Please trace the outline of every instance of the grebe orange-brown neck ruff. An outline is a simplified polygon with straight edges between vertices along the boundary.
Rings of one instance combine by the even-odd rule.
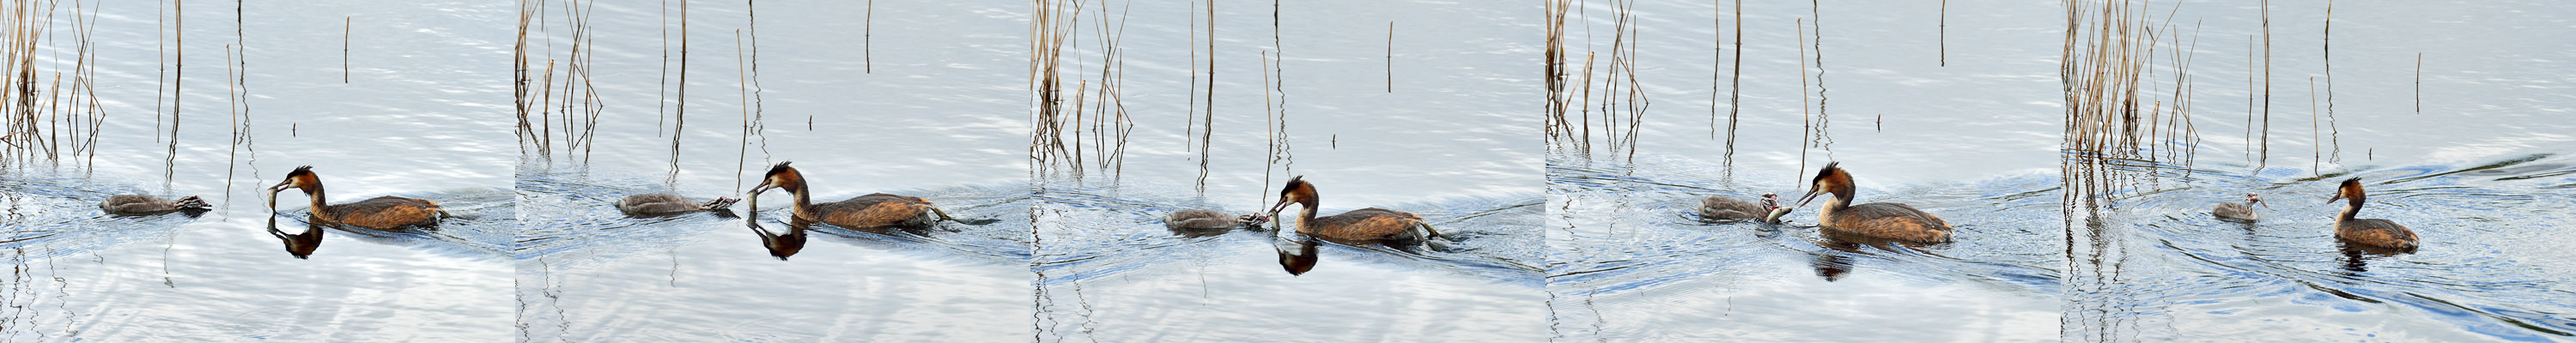
[[[355,202],[335,205],[327,204],[325,188],[310,166],[301,166],[286,175],[285,180],[268,188],[269,208],[275,210],[278,193],[290,188],[298,189],[308,196],[311,206],[311,218],[319,223],[351,226],[369,229],[387,230],[409,226],[435,227],[438,216],[444,213],[437,203],[427,200],[388,196],[383,196]]]
[[[955,220],[933,206],[931,202],[923,198],[881,193],[869,194],[835,202],[813,203],[810,199],[810,190],[801,173],[786,162],[780,162],[766,172],[761,183],[753,187],[746,197],[755,213],[758,209],[757,195],[770,189],[782,189],[793,195],[792,215],[797,219],[819,222],[852,229],[862,229],[903,226],[928,226],[939,220]]]
[[[1297,232],[1331,241],[1346,243],[1415,241],[1439,236],[1438,232],[1414,214],[1378,208],[1365,208],[1330,216],[1318,217],[1316,213],[1319,202],[1315,187],[1298,176],[1291,179],[1282,189],[1277,202],[1265,214],[1273,217],[1291,204],[1302,205],[1299,220],[1296,224]]]
[[[2359,219],[2355,217],[2366,201],[2367,196],[2357,177],[2345,180],[2341,183],[2335,196],[2329,199],[2330,203],[2334,201],[2350,199],[2335,221],[2336,236],[2347,241],[2377,247],[2404,250],[2411,250],[2417,247],[2419,242],[2417,235],[2404,226],[2385,219]]]
[[[1826,228],[1876,238],[1925,243],[1945,242],[1951,239],[1953,229],[1940,218],[1907,205],[1895,203],[1871,203],[1854,205],[1856,189],[1851,176],[1835,162],[1824,166],[1813,179],[1810,191],[1798,202],[1801,207],[1822,194],[1831,194],[1819,213],[1820,224]]]

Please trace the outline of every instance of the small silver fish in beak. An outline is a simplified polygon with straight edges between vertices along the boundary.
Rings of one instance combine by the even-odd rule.
[[[746,195],[744,199],[748,201],[748,210],[756,212],[758,209],[758,203],[759,195],[767,190],[777,188],[777,186],[772,185],[770,180],[765,179],[759,184],[754,186]]]
[[[265,195],[267,207],[273,211],[277,208],[278,194],[284,190],[294,186],[294,180],[290,179],[267,188]]]

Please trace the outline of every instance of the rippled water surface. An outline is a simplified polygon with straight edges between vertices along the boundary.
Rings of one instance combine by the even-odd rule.
[[[1388,204],[1381,207],[1418,214],[1445,235],[1420,245],[1342,244],[1304,240],[1301,235],[1271,227],[1216,231],[1178,231],[1165,228],[1163,217],[1174,211],[1197,208],[1249,214],[1254,210],[1216,207],[1187,195],[1185,188],[1132,184],[1120,189],[1077,188],[1045,190],[1036,212],[1040,223],[1035,271],[1039,274],[1040,341],[1119,340],[1379,340],[1429,336],[1521,340],[1538,337],[1537,288],[1536,236],[1528,233],[1542,212],[1536,197],[1463,199],[1425,204]]]
[[[831,339],[835,337],[935,340],[997,340],[1020,336],[1027,330],[1015,320],[988,320],[1026,316],[1028,223],[1021,219],[973,225],[950,222],[917,230],[855,230],[824,225],[798,226],[783,220],[789,213],[775,204],[754,216],[746,203],[727,210],[639,218],[622,215],[612,204],[627,195],[675,191],[655,185],[650,177],[606,177],[584,174],[525,174],[517,187],[526,207],[518,249],[521,339],[530,341]],[[1026,217],[1028,193],[1021,184],[992,187],[960,187],[888,192],[924,197],[960,219],[1016,219]],[[681,189],[675,193],[703,199],[722,193]]]
[[[1680,159],[1642,158],[1638,165],[1558,165],[1551,169],[1548,229],[1552,331],[1559,339],[1644,340],[1742,339],[1855,341],[1922,339],[1947,340],[2047,340],[2055,335],[2062,262],[2055,182],[2050,175],[2014,176],[1959,184],[1863,189],[1857,194],[1863,201],[1908,203],[1946,219],[1957,229],[1951,244],[1915,245],[1850,240],[1821,234],[1811,213],[1795,212],[1782,224],[1705,222],[1692,212],[1702,198],[1715,195],[1752,199],[1764,193],[1797,193],[1787,188],[1714,185],[1713,166]],[[1873,330],[1846,330],[1855,320],[1873,323]]]
[[[94,61],[98,110],[105,112],[94,157],[64,158],[1,171],[0,258],[16,270],[0,286],[10,309],[0,316],[0,341],[500,341],[511,333],[508,253],[518,211],[510,191],[508,128],[502,71],[488,66],[505,62],[484,50],[507,38],[508,27],[451,25],[489,20],[480,14],[504,9],[504,4],[479,2],[302,4],[292,7],[195,3],[161,13],[165,21],[185,15],[185,29],[156,34],[155,5],[144,3],[87,3],[96,10]],[[455,215],[434,228],[387,231],[308,225],[303,194],[285,193],[273,217],[259,191],[303,164],[312,166],[326,185],[331,203],[391,195],[433,200]],[[113,194],[198,195],[216,206],[200,216],[105,217],[95,204]],[[36,63],[47,73],[62,70],[68,87],[74,58],[69,6],[59,6],[54,33],[62,53]],[[340,44],[345,17],[355,17],[345,84]],[[167,38],[184,32],[185,45]],[[154,81],[183,77],[179,85]]]

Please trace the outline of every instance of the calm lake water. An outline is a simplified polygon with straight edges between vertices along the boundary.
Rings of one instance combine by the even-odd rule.
[[[364,341],[501,341],[512,332],[508,257],[517,214],[512,197],[505,84],[502,56],[488,53],[510,34],[507,26],[459,26],[507,9],[500,3],[303,4],[293,7],[240,7],[242,36],[235,36],[235,6],[191,3],[164,16],[186,18],[185,45],[156,46],[155,5],[144,3],[95,3],[94,57],[97,104],[107,117],[99,131],[96,158],[63,159],[60,164],[21,165],[0,174],[4,261],[18,271],[0,286],[9,304],[0,342],[213,340]],[[344,202],[389,195],[435,200],[454,215],[435,230],[380,231],[308,225],[304,195],[283,193],[276,216],[263,204],[261,191],[301,165],[311,165],[329,189],[329,202]],[[137,193],[172,197],[197,194],[217,207],[199,216],[108,217],[95,205],[109,195]],[[41,54],[40,70],[70,72],[74,56],[69,6],[61,7],[53,31],[62,55]],[[347,82],[343,84],[342,53],[339,41],[344,17],[354,17]],[[227,46],[238,83],[227,87]],[[164,81],[184,75],[174,98]],[[184,68],[157,67],[184,54]],[[308,257],[292,254],[297,247],[311,248]]]
[[[20,74],[41,133],[99,137],[89,150],[56,159],[16,146],[0,178],[0,341],[1452,341],[2563,341],[2576,339],[2576,258],[2553,234],[2576,204],[2576,86],[2569,85],[2576,5],[2552,1],[2369,3],[2310,0],[2129,4],[2157,36],[2138,106],[2158,121],[2135,159],[2067,148],[2067,9],[2063,3],[1976,0],[1873,4],[1577,1],[1565,3],[1566,127],[1550,130],[1547,3],[1328,0],[1323,2],[989,3],[750,2],[98,3],[30,7],[54,13]],[[1705,196],[1801,195],[1816,168],[1832,161],[1854,173],[1862,201],[1911,203],[1956,225],[1955,242],[1924,245],[1853,242],[1821,232],[1811,205],[1775,224],[1702,222],[1691,210]],[[611,204],[642,193],[741,198],[770,166],[792,160],[821,202],[880,192],[925,197],[962,222],[886,231],[791,223],[783,191],[721,211],[630,218]],[[1419,244],[1344,244],[1313,240],[1281,222],[1228,230],[1171,231],[1163,219],[1177,210],[1264,211],[1292,176],[1316,185],[1323,215],[1372,207],[1415,213],[1445,235]],[[305,196],[287,192],[272,211],[260,190],[308,164],[330,185],[332,203],[395,195],[437,201],[453,214],[436,229],[374,230],[311,225]],[[2334,185],[2354,177],[2374,195],[2360,216],[2401,222],[2423,237],[2424,248],[2406,254],[2357,249],[2333,239]],[[212,211],[146,216],[104,216],[95,204],[114,194],[205,197]],[[2251,192],[2270,202],[2259,223],[2217,221],[2207,210]],[[1058,99],[1031,76],[1054,61]]]
[[[1024,118],[1026,25],[1017,4],[916,4],[877,6],[873,28],[867,26],[864,3],[761,3],[750,9],[743,3],[692,3],[688,10],[686,93],[681,93],[679,7],[671,4],[669,88],[663,86],[662,10],[653,3],[584,4],[592,37],[584,46],[602,107],[590,144],[569,152],[557,111],[552,156],[523,155],[518,190],[527,206],[516,251],[520,341],[767,341],[782,340],[1005,341],[1028,338],[1031,298],[1028,159],[1022,151],[1030,129]],[[859,231],[822,225],[799,229],[784,221],[791,198],[784,190],[765,193],[757,217],[746,201],[731,208],[735,217],[695,214],[641,219],[624,217],[609,204],[627,195],[668,192],[699,200],[721,196],[741,198],[772,164],[789,161],[802,172],[819,203],[879,192],[924,197],[960,219],[999,219],[990,225],[945,224],[922,231]],[[573,48],[571,30],[558,7],[548,9],[552,57],[562,61]],[[864,45],[857,32],[880,30]],[[532,51],[547,43],[531,37]]]
[[[1511,32],[1537,14],[1521,5],[1497,3],[1327,1],[1280,5],[1216,2],[1211,21],[1206,3],[1114,3],[1105,9],[1125,32],[1117,44],[1125,62],[1123,103],[1135,124],[1124,145],[1125,162],[1118,168],[1090,168],[1076,177],[1058,157],[1040,179],[1034,269],[1039,274],[1036,341],[1366,341],[1423,339],[1529,341],[1545,339],[1544,291],[1540,280],[1542,193],[1539,123],[1524,112],[1538,105],[1537,75],[1527,73],[1538,55],[1508,52],[1537,47],[1536,41],[1470,32]],[[1266,210],[1285,181],[1297,175],[1316,186],[1323,216],[1372,206],[1414,213],[1446,235],[1420,246],[1302,244],[1294,228],[1173,233],[1161,218],[1180,209],[1206,209],[1239,214]],[[1070,55],[1097,60],[1101,40],[1086,29]],[[1312,256],[1311,271],[1287,273],[1296,256]],[[1098,61],[1080,70],[1097,85]],[[1218,76],[1209,92],[1209,67]]]
[[[2034,340],[2109,341],[2168,340],[2564,340],[2573,308],[2561,268],[2568,255],[2528,236],[2564,216],[2541,208],[2567,186],[2565,100],[2564,61],[2548,56],[2568,43],[2537,38],[2571,30],[2562,4],[2343,4],[2333,17],[2332,75],[2327,74],[2324,1],[2272,2],[2271,125],[2266,145],[2260,63],[2248,87],[2248,42],[2264,33],[2258,4],[2158,3],[2148,13],[2189,59],[2192,140],[2150,143],[2173,160],[2104,166],[2059,153],[2066,101],[2057,72],[2066,13],[2056,4],[1971,1],[1867,6],[1745,6],[1742,93],[1732,168],[1723,134],[1729,85],[1717,86],[1716,124],[1709,123],[1710,75],[1734,76],[1736,9],[1672,3],[1637,4],[1638,19],[1640,82],[1655,104],[1637,136],[1637,159],[1552,145],[1550,208],[1550,231],[1552,304],[1561,338],[1579,340],[1694,337],[1848,340],[1914,339]],[[1793,214],[1788,225],[1698,225],[1687,211],[1698,196],[1801,192],[1815,167],[1836,160],[1855,172],[1863,199],[1911,203],[1960,225],[1960,242],[1909,250],[1818,248],[1809,229]],[[2330,237],[2335,206],[2322,203],[2336,181],[2357,175],[2378,195],[2363,217],[2388,218],[2414,227],[2431,248],[2403,256],[2344,255]],[[2247,226],[2215,221],[2206,211],[2251,191],[2275,202],[2263,223]],[[1606,52],[1613,23],[1606,4],[1591,3],[1591,36],[1568,44]],[[1728,43],[1721,69],[1710,69],[1713,13],[1724,15]],[[1896,330],[1836,330],[1854,316]],[[2152,83],[2173,87],[2171,65],[2160,62]],[[1818,273],[1754,265],[1821,266]],[[2422,52],[2421,95],[2417,95],[2417,54]],[[1579,16],[1569,36],[1584,33]]]

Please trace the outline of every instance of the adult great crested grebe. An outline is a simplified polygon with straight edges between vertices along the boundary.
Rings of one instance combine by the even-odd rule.
[[[789,166],[790,162],[780,162],[766,172],[762,182],[751,189],[746,198],[751,200],[752,211],[757,211],[757,195],[769,189],[784,189],[793,195],[792,215],[797,219],[819,222],[852,229],[927,226],[942,220],[959,221],[947,215],[925,199],[917,197],[879,193],[864,195],[836,202],[811,203],[809,189],[799,170]],[[960,223],[979,224],[964,221]]]
[[[1281,191],[1278,201],[1266,213],[1265,217],[1274,217],[1292,203],[1301,205],[1302,209],[1296,227],[1297,232],[1331,241],[1348,243],[1367,242],[1391,242],[1416,241],[1439,236],[1438,232],[1414,214],[1378,208],[1365,208],[1330,216],[1316,217],[1319,200],[1314,186],[1299,176],[1288,181]]]
[[[1893,203],[1872,203],[1852,205],[1856,188],[1849,173],[1839,168],[1836,161],[1823,167],[1813,179],[1810,191],[1801,199],[1799,206],[1803,206],[1821,194],[1832,195],[1819,212],[1819,222],[1825,228],[1857,234],[1868,237],[1926,243],[1946,242],[1951,239],[1953,229],[1940,218],[1905,204]]]
[[[345,225],[368,229],[387,230],[409,226],[434,227],[443,211],[437,203],[427,200],[390,196],[384,196],[348,203],[334,205],[325,203],[326,195],[322,182],[309,166],[301,166],[288,173],[283,181],[268,189],[269,207],[275,209],[277,194],[288,188],[298,189],[308,196],[311,204],[311,218],[317,222],[328,225]]]
[[[2349,199],[2344,209],[2335,220],[2336,237],[2352,242],[2377,247],[2404,250],[2411,250],[2417,248],[2419,241],[2417,235],[2404,226],[2385,219],[2360,219],[2354,218],[2366,201],[2367,196],[2357,177],[2345,180],[2341,183],[2335,196],[2329,199],[2330,203],[2334,201]]]

